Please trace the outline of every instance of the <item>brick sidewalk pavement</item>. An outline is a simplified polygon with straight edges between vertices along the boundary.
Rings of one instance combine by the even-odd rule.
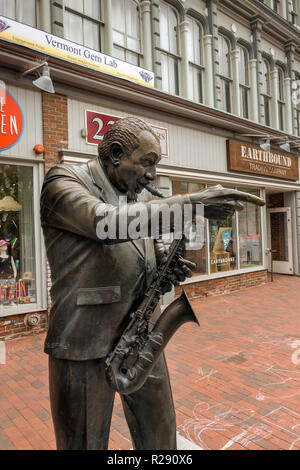
[[[300,278],[276,275],[274,282],[235,293],[192,302],[202,327],[197,327],[193,324],[186,324],[180,328],[170,342],[166,350],[177,416],[177,427],[181,448],[195,447],[206,449],[300,449]],[[0,449],[55,449],[55,443],[49,405],[47,365],[47,356],[42,352],[44,334],[6,342],[6,364],[0,365]],[[129,434],[118,396],[115,403],[109,449],[131,449]]]

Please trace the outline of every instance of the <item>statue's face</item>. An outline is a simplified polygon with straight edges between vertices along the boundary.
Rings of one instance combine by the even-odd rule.
[[[126,193],[133,198],[135,194],[140,193],[144,188],[140,182],[148,183],[149,179],[145,176],[147,173],[152,175],[153,179],[155,178],[155,168],[161,157],[161,152],[160,145],[152,134],[148,131],[142,131],[139,136],[140,145],[129,155],[124,154],[120,156],[119,164],[116,166],[108,168],[110,179],[120,191]]]

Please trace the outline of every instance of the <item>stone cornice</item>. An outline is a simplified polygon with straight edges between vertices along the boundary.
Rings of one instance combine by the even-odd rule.
[[[220,0],[220,4],[228,8],[236,14],[240,15],[243,20],[247,20],[253,28],[261,29],[276,38],[284,44],[290,41],[294,42],[297,49],[300,51],[300,31],[288,21],[259,0],[245,0],[241,1],[225,0]]]
[[[147,113],[159,113],[167,119],[186,119],[191,123],[217,129],[221,132],[250,133],[261,133],[265,135],[286,136],[287,134],[283,132],[217,109],[176,96],[165,93],[159,90],[146,87],[75,64],[56,58],[48,57],[47,60],[50,67],[55,89],[58,94],[85,99],[89,96],[111,100],[118,106],[123,102],[125,107],[134,105],[137,109],[141,108]],[[21,72],[31,67],[39,59],[45,59],[44,55],[20,46],[5,43],[0,40],[0,65],[2,72],[2,79],[17,86],[22,86],[32,89],[32,77],[26,76],[21,82],[16,80],[16,72]]]

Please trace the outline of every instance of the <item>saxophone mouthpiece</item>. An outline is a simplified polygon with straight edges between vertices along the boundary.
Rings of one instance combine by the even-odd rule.
[[[147,191],[151,193],[151,194],[160,198],[164,198],[164,195],[155,187],[149,184],[145,184],[141,183]]]

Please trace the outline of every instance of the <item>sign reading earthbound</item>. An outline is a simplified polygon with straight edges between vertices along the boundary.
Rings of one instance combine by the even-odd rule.
[[[227,160],[228,170],[233,171],[237,171],[256,174],[263,176],[268,176],[297,181],[299,178],[298,161],[298,157],[290,153],[287,154],[277,150],[272,150],[267,152],[263,150],[258,146],[243,142],[234,140],[227,140]]]
[[[7,18],[0,16],[0,38],[41,52],[48,55],[58,57],[65,60],[106,73],[153,88],[154,86],[154,73],[152,72],[108,56],[99,52],[73,42],[53,35]]]
[[[86,110],[86,130],[87,128],[86,142],[87,144],[98,145],[100,140],[102,140],[104,135],[112,124],[120,119],[120,117],[97,112],[95,111]],[[163,157],[168,157],[168,133],[167,129],[151,124],[151,126],[157,135],[160,141],[161,151]]]

